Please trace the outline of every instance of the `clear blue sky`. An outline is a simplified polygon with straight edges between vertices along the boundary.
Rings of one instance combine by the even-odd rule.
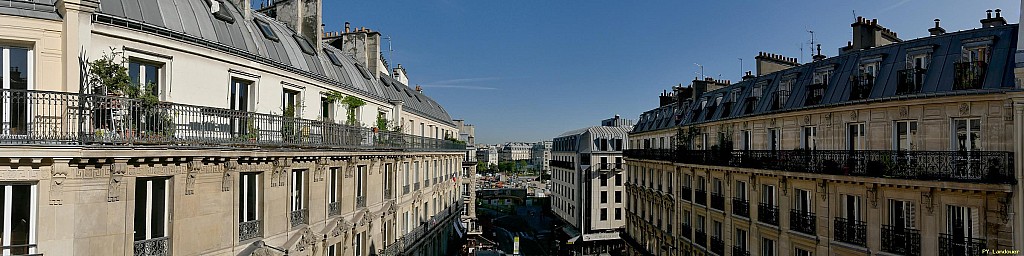
[[[743,58],[743,69],[752,70],[756,52],[766,51],[798,58],[803,43],[805,63],[810,55],[808,30],[812,30],[825,55],[832,56],[851,39],[851,23],[856,15],[876,19],[904,39],[925,37],[935,18],[942,19],[942,26],[948,31],[977,28],[987,9],[1001,8],[1009,23],[1018,23],[1021,1],[939,1],[919,0],[855,1],[678,1],[554,1],[546,0],[498,1],[494,0],[332,1],[324,2],[324,21],[328,30],[340,31],[347,20],[354,26],[371,28],[392,38],[391,64],[400,63],[408,70],[411,84],[423,85],[425,93],[443,105],[453,118],[476,124],[477,143],[548,140],[567,130],[599,124],[599,120],[618,114],[634,120],[644,111],[657,107],[657,94],[673,85],[686,84],[696,77],[697,62],[704,66],[705,75],[736,81],[741,75],[739,58]]]

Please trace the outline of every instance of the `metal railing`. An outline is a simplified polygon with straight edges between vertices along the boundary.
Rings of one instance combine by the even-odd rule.
[[[702,247],[706,247],[707,245],[707,236],[704,230],[695,230],[694,233],[694,239],[691,241],[696,245],[698,245]]]
[[[432,217],[404,235],[397,238],[393,243],[387,244],[384,249],[380,250],[380,255],[403,255],[421,240],[429,234],[434,232],[439,228],[443,228],[451,225],[447,220],[451,219],[461,213],[463,206],[461,203],[455,203]]]
[[[450,141],[321,121],[211,107],[152,101],[124,97],[45,91],[0,89],[0,96],[11,106],[4,112],[11,117],[0,129],[0,144],[41,144],[106,146],[145,145],[158,145],[184,147],[302,148],[370,150],[465,150],[465,145]]]
[[[290,219],[291,227],[296,227],[304,224],[308,224],[308,209],[302,209],[300,210],[291,211],[290,214]]]
[[[807,212],[795,209],[791,209],[790,214],[790,229],[795,231],[814,236],[816,233],[816,218],[815,214],[811,212]]]
[[[330,202],[328,205],[328,216],[334,216],[341,215],[341,203],[342,202],[339,201],[335,202]]]
[[[953,89],[956,90],[977,89],[981,89],[987,72],[987,63],[983,61],[965,61],[963,62],[958,62],[954,64],[954,73]]]
[[[917,256],[921,254],[921,242],[920,231],[916,229],[891,226],[892,225],[883,225],[881,231],[881,251],[910,256]]]
[[[575,170],[575,163],[570,161],[551,160],[550,162],[550,166],[552,167],[556,167],[566,169]]]
[[[618,170],[623,169],[622,166],[624,164],[620,163],[601,163],[597,166],[599,167],[598,170]]]
[[[856,100],[867,99],[869,96],[873,86],[876,77],[870,74],[865,73],[855,76],[851,76],[851,82],[849,100]]]
[[[133,246],[133,254],[136,256],[164,256],[171,255],[170,250],[171,249],[169,237],[159,237],[161,238],[156,238],[144,240],[134,241]]]
[[[744,199],[737,198],[733,198],[732,203],[732,213],[735,215],[744,217],[749,218],[750,214],[749,201]]]
[[[710,204],[711,208],[717,210],[724,211],[724,197],[722,194],[715,192],[714,191],[711,195],[711,199]]]
[[[718,255],[724,255],[725,249],[724,250],[725,247],[724,242],[720,237],[712,236],[710,240],[710,251]]]
[[[896,94],[900,95],[917,93],[921,91],[927,70],[922,68],[910,68],[897,71],[897,87]]]
[[[694,198],[693,202],[699,205],[706,206],[707,194],[705,190],[698,189],[694,189]]]
[[[889,150],[737,150],[733,151],[713,150],[691,150],[641,149],[626,151],[626,156],[633,158],[656,157],[680,163],[720,166],[727,166],[822,174],[922,180],[934,180],[1004,184],[1012,184],[1016,183],[1012,170],[1014,160],[1012,152],[1002,151],[911,151]]]
[[[758,221],[763,223],[772,225],[777,226],[779,225],[779,210],[777,206],[765,204],[766,203],[758,203]]]
[[[685,238],[690,239],[692,236],[691,226],[688,224],[685,223],[680,225],[680,230],[681,236]]]
[[[844,218],[836,217],[834,220],[833,233],[836,241],[862,246],[866,246],[866,223],[863,221],[855,220],[851,220]]]
[[[359,208],[365,208],[366,206],[366,196],[357,196],[356,199],[356,207]]]
[[[812,84],[808,85],[805,99],[804,106],[808,106],[820,104],[823,98],[824,92],[826,88],[826,83],[818,83],[816,84]]]
[[[257,238],[263,237],[263,229],[262,220],[252,220],[250,221],[246,221],[238,224],[239,232],[239,242]]]
[[[680,197],[682,200],[689,201],[692,199],[692,189],[689,187],[685,187],[685,186],[680,189]]]
[[[745,248],[737,245],[738,246],[733,246],[732,251],[732,255],[735,256],[750,256],[750,255],[749,251]]]
[[[950,234],[942,233],[939,237],[939,255],[943,256],[950,255],[948,256],[973,255],[984,255],[987,248],[986,240],[981,238],[974,238],[959,236],[955,236]]]

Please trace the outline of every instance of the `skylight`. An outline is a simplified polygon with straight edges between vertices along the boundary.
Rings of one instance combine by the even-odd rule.
[[[235,20],[233,16],[228,10],[228,8],[232,8],[230,4],[227,4],[220,0],[211,0],[211,11],[214,17],[225,22],[234,24]]]
[[[365,79],[370,80],[372,76],[369,73],[361,64],[357,63],[356,64],[357,68]]]
[[[293,38],[297,43],[300,47],[302,52],[312,55],[316,55],[316,53],[314,49],[310,43],[308,41],[296,34],[292,36],[294,37]]]
[[[257,26],[260,30],[264,36],[266,38],[273,41],[279,41],[279,39],[268,23],[259,19],[254,19],[255,22]]]
[[[325,48],[323,50],[326,54],[331,62],[333,64],[337,66],[342,66],[342,64],[341,62],[333,52]]]

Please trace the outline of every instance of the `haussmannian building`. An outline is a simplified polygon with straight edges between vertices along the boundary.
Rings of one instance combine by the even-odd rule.
[[[620,253],[625,248],[620,234],[625,224],[625,173],[622,154],[628,143],[627,134],[633,126],[602,126],[589,127],[565,132],[552,140],[551,181],[550,193],[551,211],[565,223],[560,230],[564,239],[558,239],[562,253],[572,253],[576,255],[606,255],[610,253]]]
[[[498,156],[499,162],[516,162],[521,160],[528,161],[531,159],[531,155],[533,143],[517,142],[507,142],[507,143],[500,145],[498,149]]]
[[[463,202],[460,183],[466,147],[442,139],[458,131],[448,113],[425,93],[407,86],[404,68],[391,69],[380,53],[380,33],[363,28],[328,33],[323,30],[321,0],[276,1],[255,11],[248,0],[45,0],[0,2],[0,119],[0,197],[3,203],[0,251],[2,255],[445,255],[453,252],[448,243],[457,243]]]
[[[535,168],[542,174],[547,174],[550,170],[551,151],[552,143],[551,141],[542,141],[533,144],[531,151],[531,165]]]
[[[829,58],[818,53],[810,63],[798,63],[796,59],[768,53],[757,55],[757,72],[736,83],[711,79],[695,79],[689,87],[676,87],[660,96],[660,107],[643,113],[630,135],[630,149],[625,152],[627,169],[626,238],[630,255],[984,255],[991,250],[1020,250],[1022,219],[1016,212],[1023,210],[1020,185],[1024,147],[1024,95],[1021,90],[1022,67],[1018,25],[1007,23],[998,10],[988,13],[980,28],[948,33],[936,21],[928,37],[904,40],[872,19],[858,18],[852,25],[854,39],[835,56]]]

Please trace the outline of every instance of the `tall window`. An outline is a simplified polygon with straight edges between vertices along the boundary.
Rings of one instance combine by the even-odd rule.
[[[841,205],[841,217],[846,219],[852,222],[861,220],[860,211],[860,197],[852,195],[843,195],[839,198],[842,200]]]
[[[299,91],[288,89],[283,89],[282,96],[282,111],[290,117],[299,117],[299,112],[301,107],[300,96],[299,98],[300,93]]]
[[[341,192],[339,184],[342,179],[340,168],[336,167],[331,167],[329,170],[330,177],[329,178],[329,188],[328,203],[332,205],[336,205]],[[339,207],[335,206],[333,207]]]
[[[162,77],[161,76],[163,64],[136,59],[129,59],[128,71],[132,84],[138,88],[140,93],[146,93],[157,96],[160,96],[160,89]]]
[[[816,150],[816,140],[817,130],[815,126],[807,126],[802,128],[801,148],[808,150]]]
[[[897,121],[895,126],[894,143],[894,150],[908,151],[915,150],[914,140],[916,136],[917,132],[917,121]]]
[[[3,247],[2,252],[3,255],[23,255],[36,253],[36,230],[37,203],[38,197],[36,184],[4,184],[0,186],[0,200],[2,200],[3,213],[2,234],[1,238]]]
[[[778,128],[772,128],[768,130],[768,142],[769,148],[767,148],[773,151],[780,150],[781,150],[781,135]]]
[[[736,229],[735,231],[736,237],[734,243],[734,245],[742,251],[747,251],[747,231],[742,229]]]
[[[769,185],[765,184],[763,185],[762,186],[762,194],[761,203],[763,203],[770,206],[774,206],[776,205],[775,186],[773,185]]]
[[[790,97],[790,92],[792,91],[792,87],[796,79],[786,79],[781,82],[778,88],[776,97],[777,101],[776,109],[784,107],[788,100],[789,95]]]
[[[978,210],[967,207],[951,205],[947,205],[946,224],[946,232],[956,241],[963,241],[966,239],[975,238],[979,237],[981,227],[979,223],[980,219]]]
[[[603,203],[607,203],[608,196],[608,192],[606,191],[600,191],[600,201],[603,205]]]
[[[812,254],[810,251],[802,249],[803,248],[795,248],[794,251],[794,256],[813,256],[813,252]]]
[[[154,177],[152,178],[137,178],[135,186],[135,207],[134,230],[134,240],[139,241],[165,237],[167,236],[168,217],[169,213],[170,197],[169,185],[170,179],[163,177]]]
[[[979,151],[981,148],[981,138],[980,133],[981,123],[979,118],[966,118],[964,119],[954,119],[953,124],[954,134],[953,138],[954,140],[953,149],[959,151]]]
[[[795,194],[793,208],[794,209],[800,212],[806,213],[811,212],[811,198],[810,194],[808,190],[798,189],[794,189]]]
[[[321,97],[321,120],[325,122],[334,122],[334,112],[335,108],[334,105],[334,101],[326,97]]]
[[[305,194],[306,194],[305,179],[305,170],[302,169],[292,170],[291,181],[291,185],[292,189],[290,194],[291,202],[291,212],[300,211],[306,209]]]
[[[366,194],[366,177],[367,165],[357,165],[356,182],[356,197],[364,197]]]
[[[761,248],[761,255],[764,256],[774,256],[776,255],[775,250],[776,250],[775,241],[770,239],[766,237],[762,237]]]
[[[0,98],[0,114],[2,114],[0,122],[0,134],[5,135],[23,135],[27,134],[29,113],[29,102],[23,98],[28,96],[22,90],[34,89],[33,60],[33,50],[29,49],[0,46],[0,88],[3,93]]]
[[[605,208],[601,208],[600,211],[600,220],[602,221],[606,221],[607,219],[607,209]]]
[[[847,127],[847,150],[862,150],[866,149],[865,123],[850,123]]]
[[[252,93],[251,89],[252,85],[251,81],[234,78],[231,80],[230,89],[229,103],[231,110],[243,112],[250,112],[252,102],[250,99]],[[255,120],[251,121],[240,117],[231,119],[233,130],[236,134],[248,134],[249,122],[255,122]]]
[[[890,225],[896,228],[915,228],[915,208],[912,201],[891,199],[888,200],[889,212],[889,225]]]
[[[734,197],[741,200],[747,200],[747,193],[746,182],[737,180],[735,183],[735,186]]]
[[[751,138],[751,131],[749,130],[743,130],[741,131],[742,147],[741,145],[742,150],[750,150],[751,148],[752,143]]]
[[[622,191],[615,191],[615,203],[622,203]]]
[[[261,198],[260,192],[261,186],[260,173],[242,173],[240,176],[240,190],[239,203],[240,207],[239,212],[239,222],[241,223],[258,220],[260,219],[260,213],[259,215]]]

